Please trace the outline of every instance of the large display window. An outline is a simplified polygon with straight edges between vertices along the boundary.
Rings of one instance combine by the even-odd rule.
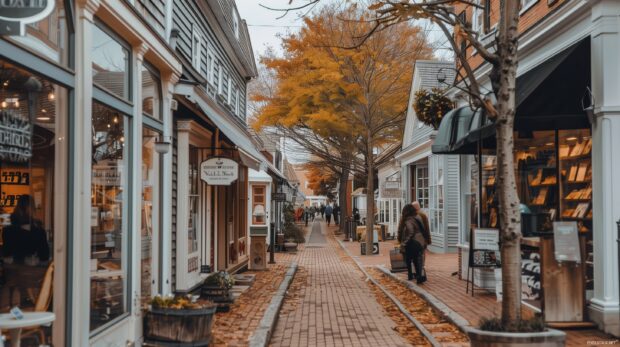
[[[141,214],[141,299],[143,303],[148,302],[156,288],[154,288],[157,278],[157,273],[156,262],[158,253],[156,249],[157,239],[159,236],[160,196],[160,154],[155,151],[155,144],[160,135],[157,131],[144,127],[142,133],[142,191]]]
[[[91,198],[91,259],[90,263],[91,279],[90,326],[93,331],[127,312],[127,285],[128,247],[127,238],[128,223],[127,212],[129,191],[127,182],[128,178],[128,148],[126,139],[129,122],[128,117],[113,109],[97,102],[93,102],[92,127],[92,175]]]
[[[29,311],[53,311],[60,313],[62,306],[55,306],[54,302],[62,301],[64,268],[54,268],[55,248],[62,246],[66,233],[61,214],[66,212],[65,202],[59,202],[58,197],[65,196],[56,184],[60,184],[66,175],[66,135],[68,104],[67,91],[63,88],[5,61],[0,60],[0,253],[0,313],[7,313],[11,307],[16,306]],[[51,344],[54,327],[38,327],[25,332],[22,339],[31,339],[42,345]]]

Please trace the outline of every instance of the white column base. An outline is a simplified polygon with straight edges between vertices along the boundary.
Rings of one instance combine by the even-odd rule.
[[[617,302],[599,302],[601,301],[593,298],[588,308],[588,315],[589,319],[598,325],[599,329],[615,336],[620,337],[620,308]]]

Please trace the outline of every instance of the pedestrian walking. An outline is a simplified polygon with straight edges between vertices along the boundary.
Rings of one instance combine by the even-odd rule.
[[[412,201],[412,205],[416,211],[416,213],[420,218],[422,222],[423,228],[422,232],[426,242],[426,245],[424,251],[421,256],[422,268],[425,269],[425,252],[427,248],[432,242],[431,238],[430,229],[429,219],[425,212],[422,211],[421,206],[418,201]],[[426,281],[426,277],[424,273],[424,281]]]
[[[413,205],[409,204],[403,207],[398,227],[398,240],[400,244],[400,250],[403,255],[407,267],[408,279],[413,281],[414,277],[412,266],[415,268],[415,277],[418,284],[423,283],[426,279],[423,267],[422,258],[424,250],[426,246],[426,239],[423,233],[423,223],[421,217],[417,214]]]
[[[353,218],[356,226],[359,226],[360,224],[361,217],[358,209],[357,208],[353,208]]]
[[[332,206],[328,204],[325,208],[324,211],[325,217],[327,221],[327,225],[330,226],[331,222],[332,214],[333,214],[333,210]]]
[[[336,203],[335,202],[333,209],[333,213],[334,223],[337,225],[339,225],[340,217],[340,208],[338,204]]]
[[[321,204],[320,206],[320,210],[321,218],[324,218],[325,209],[325,205]]]
[[[308,220],[310,217],[310,212],[308,207],[306,206],[304,210],[304,214],[305,224],[306,228],[308,225]]]
[[[311,206],[310,209],[311,220],[314,221],[315,216],[316,214],[316,210],[315,206]]]

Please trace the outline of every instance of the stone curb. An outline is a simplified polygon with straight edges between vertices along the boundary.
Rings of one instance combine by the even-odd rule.
[[[462,332],[466,333],[471,327],[468,321],[441,301],[425,290],[415,285],[396,276],[383,266],[374,266],[376,268],[413,291],[420,296],[432,306],[436,310],[442,313],[448,320],[459,328]]]
[[[273,297],[262,318],[258,326],[249,339],[249,347],[264,347],[268,346],[272,334],[275,328],[277,321],[279,312],[281,308],[288,289],[296,273],[298,266],[296,262],[292,262],[287,271],[284,278],[277,291]]]
[[[343,250],[354,262],[360,270],[368,278],[366,279],[370,281],[380,289],[397,307],[406,317],[422,334],[429,341],[433,347],[438,347],[442,346],[434,337],[431,332],[426,329],[426,327],[413,317],[410,313],[402,304],[399,300],[395,297],[377,281],[368,274],[361,263],[353,257],[351,253],[347,250],[342,241],[336,238],[336,239]]]

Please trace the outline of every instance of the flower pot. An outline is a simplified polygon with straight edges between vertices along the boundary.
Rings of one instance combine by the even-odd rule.
[[[503,332],[485,331],[473,328],[466,328],[467,333],[472,347],[509,347],[507,346],[518,347],[532,346],[543,347],[561,347],[565,346],[566,334],[561,331],[553,329],[548,329],[542,332],[519,333]]]
[[[144,336],[147,341],[175,343],[190,343],[194,346],[207,346],[212,336],[212,329],[216,307],[211,307],[202,309],[183,309],[153,308],[147,312],[144,321]]]

